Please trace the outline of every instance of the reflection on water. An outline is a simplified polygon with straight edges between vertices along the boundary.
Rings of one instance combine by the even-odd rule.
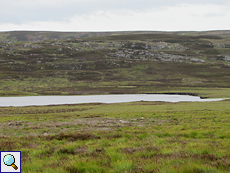
[[[15,97],[0,97],[0,106],[2,107],[7,106],[5,107],[12,106],[21,106],[42,105],[51,105],[66,104],[87,103],[119,103],[123,102],[146,101],[155,101],[174,102],[189,101],[194,102],[215,101],[219,101],[224,99],[200,99],[200,97],[194,96],[182,95],[178,95],[156,94],[125,94],[123,95],[95,95],[73,96],[37,96]]]

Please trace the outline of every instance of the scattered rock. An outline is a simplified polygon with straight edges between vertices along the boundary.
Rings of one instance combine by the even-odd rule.
[[[119,120],[119,122],[126,124],[124,123],[129,123],[129,121],[127,121]]]
[[[217,60],[228,61],[230,61],[230,56],[224,55],[217,55]]]
[[[112,57],[121,58],[134,59],[147,60],[160,61],[183,62],[197,62],[202,63],[206,61],[201,59],[195,58],[190,58],[186,56],[188,55],[183,56],[181,55],[167,54],[163,52],[157,53],[159,52],[153,52],[148,50],[130,49],[119,49],[112,53],[107,54],[107,56]]]
[[[90,44],[87,42],[85,42],[84,45],[86,47],[90,47]]]

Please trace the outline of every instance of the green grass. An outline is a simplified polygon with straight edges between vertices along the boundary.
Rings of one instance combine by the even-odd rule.
[[[169,103],[159,102],[141,102],[110,104],[85,104],[50,106],[26,107],[18,107],[0,108],[0,135],[0,149],[3,151],[22,151],[22,172],[61,172],[65,173],[78,172],[173,172],[177,173],[182,172],[230,172],[229,144],[230,142],[230,118],[229,120],[230,110],[229,106],[230,100],[225,101],[211,102],[204,102],[200,103],[194,102]]]

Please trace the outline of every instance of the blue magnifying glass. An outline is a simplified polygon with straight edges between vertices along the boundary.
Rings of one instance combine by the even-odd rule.
[[[4,156],[3,160],[4,164],[8,166],[12,166],[16,171],[18,168],[14,163],[15,163],[15,159],[13,155],[9,154],[8,154]]]

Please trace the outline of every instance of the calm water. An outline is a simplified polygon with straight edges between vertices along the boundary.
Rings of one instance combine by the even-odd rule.
[[[0,107],[17,106],[22,106],[43,105],[53,105],[66,104],[87,103],[116,103],[127,102],[142,101],[140,100],[147,101],[155,101],[174,102],[189,101],[194,102],[215,101],[225,100],[223,99],[200,99],[200,97],[195,96],[181,95],[177,95],[155,94],[126,94],[124,95],[96,95],[74,96],[37,96],[15,97],[0,97]]]

